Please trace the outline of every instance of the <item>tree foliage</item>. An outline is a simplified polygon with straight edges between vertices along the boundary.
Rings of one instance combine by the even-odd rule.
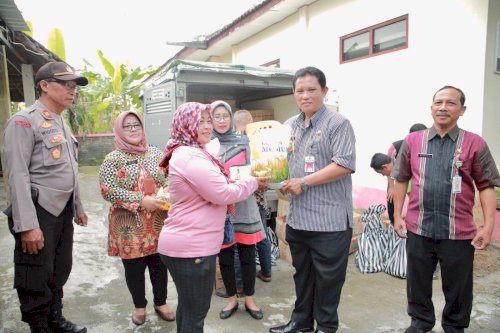
[[[75,106],[70,109],[68,113],[68,119],[74,133],[86,134],[91,133],[107,133],[112,132],[115,119],[121,112],[131,110],[142,113],[142,108],[139,96],[140,83],[144,77],[153,73],[153,69],[149,67],[143,70],[139,67],[134,69],[130,68],[124,64],[115,63],[114,65],[105,57],[100,49],[97,52],[105,73],[104,75],[94,71],[93,66],[88,61],[84,60],[86,64],[80,74],[88,78],[90,84],[80,89]]]

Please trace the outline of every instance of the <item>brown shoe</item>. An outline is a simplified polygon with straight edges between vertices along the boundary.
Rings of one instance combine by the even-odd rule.
[[[164,308],[166,309],[161,309],[162,306],[156,306],[155,304],[154,309],[155,311],[163,320],[171,322],[171,321],[175,321],[175,313],[167,307]]]
[[[146,317],[145,313],[143,314],[137,314],[136,311],[138,309],[134,309],[133,313],[132,314],[132,322],[136,325],[142,325],[145,323],[145,319]]]
[[[262,272],[263,271],[258,271],[258,274],[257,272],[256,277],[263,281],[264,282],[271,282],[272,278],[271,276],[264,276]]]
[[[223,287],[224,288],[219,288],[215,290],[215,295],[223,298],[228,298],[228,296],[225,288]]]

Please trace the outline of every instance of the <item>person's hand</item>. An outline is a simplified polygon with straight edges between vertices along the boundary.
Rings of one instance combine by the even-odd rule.
[[[393,202],[394,194],[394,188],[389,188],[387,192],[387,201],[391,203]]]
[[[42,230],[39,228],[21,232],[21,241],[23,254],[27,252],[30,254],[38,254],[38,252],[44,248],[44,238]]]
[[[159,209],[162,209],[163,204],[164,205],[168,205],[168,202],[160,199],[157,199],[151,196],[144,196],[142,200],[141,201],[140,205],[147,210],[152,211]]]
[[[397,234],[400,238],[407,238],[407,232],[405,220],[403,218],[394,216],[394,229]]]
[[[286,194],[299,195],[302,193],[301,180],[302,179],[297,178],[293,178],[284,182],[282,188],[281,186],[280,191],[282,194]]]
[[[87,217],[86,213],[83,212],[79,214],[78,215],[74,220],[76,224],[84,227],[87,226],[88,220],[88,215]]]
[[[474,248],[478,250],[482,250],[486,248],[489,244],[491,240],[491,236],[492,232],[486,228],[480,228],[477,233],[475,237],[473,239],[471,243]]]
[[[258,183],[258,190],[261,191],[265,190],[269,188],[268,181],[272,178],[268,176],[266,177],[254,177],[257,179]]]

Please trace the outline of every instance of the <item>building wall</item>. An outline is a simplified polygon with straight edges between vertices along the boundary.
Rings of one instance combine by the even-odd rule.
[[[114,142],[114,136],[113,132],[108,134],[98,134],[76,135],[74,136],[77,138],[79,145],[79,166],[91,166],[100,165],[107,154],[115,149]]]
[[[494,0],[489,0],[487,43],[485,61],[485,69],[484,76],[485,80],[484,99],[484,111],[483,136],[487,142],[498,166],[500,167],[500,94],[500,72],[496,72],[496,58],[497,38],[499,38],[496,24],[500,24],[500,1]]]
[[[376,152],[386,152],[391,142],[404,137],[413,123],[419,122],[432,125],[430,110],[432,96],[437,89],[445,85],[454,85],[463,89],[467,97],[467,111],[459,123],[461,127],[481,134],[483,129],[483,102],[486,29],[488,1],[464,0],[417,1],[407,0],[319,0],[267,29],[235,46],[233,50],[233,62],[257,65],[279,58],[282,68],[296,69],[309,65],[319,67],[325,72],[330,90],[328,97],[329,103],[338,104],[340,112],[349,118],[355,130],[357,141],[357,170],[353,177],[354,185],[381,189],[385,189],[385,178],[376,176],[369,167],[371,156]],[[409,47],[406,49],[344,64],[339,63],[339,41],[340,37],[400,16],[409,14]],[[289,115],[296,113],[296,108],[292,108]]]

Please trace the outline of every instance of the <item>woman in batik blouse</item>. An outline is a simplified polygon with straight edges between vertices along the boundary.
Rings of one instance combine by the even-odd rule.
[[[158,148],[147,146],[143,125],[140,118],[135,112],[128,111],[120,114],[116,119],[114,129],[116,149],[107,155],[100,168],[99,178],[101,193],[104,199],[110,202],[109,221],[108,256],[120,256],[124,267],[126,283],[131,295],[135,307],[132,314],[132,320],[135,325],[142,325],[145,321],[147,300],[145,296],[145,271],[148,267],[153,292],[154,309],[163,320],[170,321],[175,320],[175,313],[166,305],[167,293],[167,269],[161,261],[157,249],[159,233],[168,214],[162,207],[166,202],[155,197],[159,189],[166,185],[165,170],[157,166],[163,154]]]

